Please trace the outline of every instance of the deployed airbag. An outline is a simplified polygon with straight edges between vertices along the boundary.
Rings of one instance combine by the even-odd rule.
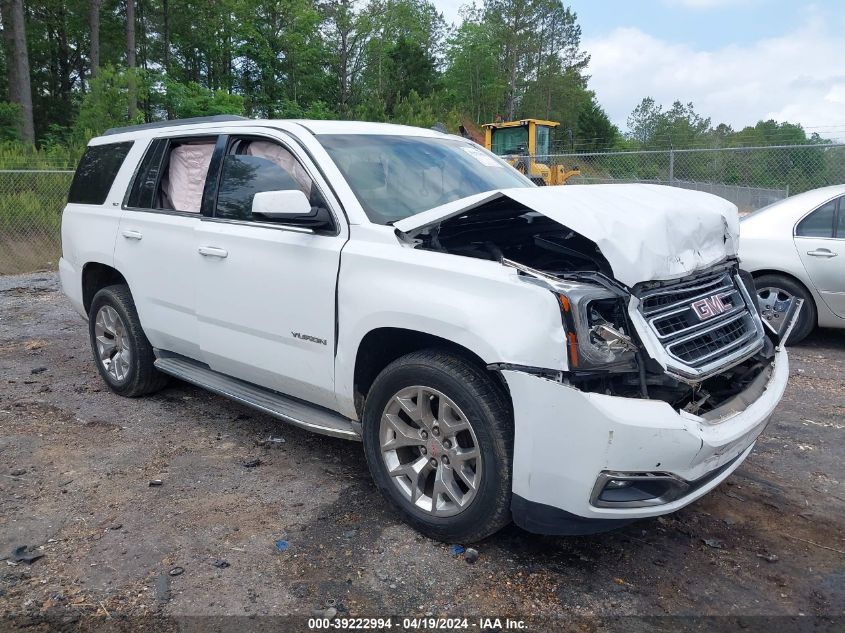
[[[214,149],[214,143],[191,143],[177,146],[170,153],[167,178],[162,182],[162,189],[170,206],[175,210],[196,213],[200,213],[203,191],[209,166]]]
[[[247,154],[258,157],[264,158],[273,162],[289,174],[296,182],[301,191],[310,198],[312,180],[308,174],[295,157],[286,149],[280,145],[275,143],[263,141],[251,141],[247,149]]]

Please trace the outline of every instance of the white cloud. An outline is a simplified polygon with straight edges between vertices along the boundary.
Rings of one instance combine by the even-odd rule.
[[[737,128],[771,118],[801,123],[806,127],[838,125],[839,129],[828,129],[829,135],[845,139],[845,40],[842,36],[843,26],[810,14],[806,22],[783,36],[705,50],[656,38],[636,28],[620,28],[598,38],[584,40],[584,48],[592,55],[588,73],[592,75],[590,85],[614,122],[624,128],[627,117],[643,97],[652,95],[658,103],[668,105],[676,99],[694,103],[697,112],[713,118],[713,123],[726,122]],[[692,2],[718,1],[714,0],[688,0]]]

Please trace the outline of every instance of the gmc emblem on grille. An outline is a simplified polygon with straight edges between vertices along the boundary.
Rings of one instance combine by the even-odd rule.
[[[713,295],[694,302],[690,306],[693,311],[701,321],[709,319],[725,312],[731,309],[732,305],[724,302],[722,295]]]

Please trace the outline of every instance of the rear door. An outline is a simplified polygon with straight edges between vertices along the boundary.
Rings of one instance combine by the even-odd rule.
[[[845,318],[845,198],[839,197],[826,203],[802,219],[796,226],[794,240],[798,253],[811,280],[828,306],[837,316]]]
[[[315,165],[289,135],[282,132],[239,128],[240,136],[231,136],[221,152],[218,189],[214,196],[214,217],[204,218],[195,234],[194,258],[197,263],[197,309],[202,357],[211,368],[232,376],[327,407],[335,407],[334,366],[336,307],[336,285],[341,251],[349,231],[340,208]],[[332,229],[315,231],[296,224],[254,218],[250,209],[256,192],[295,188],[303,189],[313,206],[324,206],[333,217]]]
[[[200,226],[202,188],[207,176],[207,169],[218,134],[207,134],[194,136],[152,139],[125,200],[115,248],[115,265],[126,277],[145,333],[154,347],[178,353],[193,358],[199,358],[199,342],[196,318],[196,297],[195,290],[198,261],[194,249],[194,232]]]

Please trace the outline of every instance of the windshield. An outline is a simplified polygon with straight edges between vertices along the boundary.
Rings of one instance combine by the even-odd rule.
[[[321,135],[317,137],[343,175],[371,221],[381,224],[388,224],[443,204],[475,194],[505,188],[530,187],[534,185],[506,163],[473,143],[457,139],[388,135],[357,135]]]

